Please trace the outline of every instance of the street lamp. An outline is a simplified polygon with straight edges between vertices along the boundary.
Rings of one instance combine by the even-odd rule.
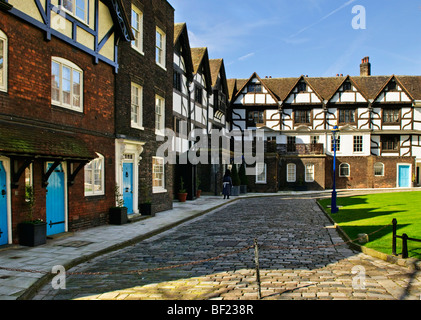
[[[331,213],[333,214],[338,212],[339,210],[336,203],[336,199],[337,195],[336,190],[336,155],[337,143],[339,136],[339,130],[338,126],[334,126],[334,127],[331,132],[332,132],[333,143],[334,149],[333,172],[333,188],[331,200]]]

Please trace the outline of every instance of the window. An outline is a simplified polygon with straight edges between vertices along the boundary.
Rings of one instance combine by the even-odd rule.
[[[0,91],[7,91],[7,68],[8,64],[7,59],[8,45],[8,41],[6,36],[0,29]]]
[[[339,112],[339,122],[342,123],[355,123],[355,109],[340,109]]]
[[[62,5],[64,9],[74,16],[86,23],[87,23],[88,19],[88,9],[87,0],[63,0]]]
[[[83,72],[77,65],[65,59],[54,57],[52,60],[52,75],[51,79],[52,83],[52,91],[51,96],[52,104],[77,111],[82,112],[83,110]]]
[[[381,137],[381,141],[382,151],[399,151],[399,140],[400,140],[399,136],[395,135],[384,135],[382,136]]]
[[[182,90],[181,74],[179,72],[175,71],[174,70],[173,81],[173,88],[176,90],[181,92]]]
[[[160,66],[164,68],[165,68],[165,46],[166,36],[164,32],[159,28],[157,26],[156,31],[156,63]]]
[[[306,164],[305,169],[305,182],[314,182],[314,164]]]
[[[306,83],[302,81],[303,82],[299,82],[297,86],[298,93],[299,92],[307,92],[307,85]]]
[[[98,157],[86,165],[84,169],[85,173],[85,196],[104,195],[104,157],[97,153]]]
[[[296,150],[296,137],[294,136],[288,136],[287,139],[287,152],[295,152]]]
[[[387,86],[387,91],[393,91],[397,90],[397,85],[395,81],[393,79],[392,82],[391,80]]]
[[[153,157],[152,160],[152,168],[153,188],[153,192],[160,192],[165,191],[165,182],[164,177],[165,179],[164,168],[164,159],[160,157]]]
[[[295,182],[296,180],[296,165],[291,163],[290,163],[288,164],[287,165],[287,182]]]
[[[164,135],[165,123],[165,100],[161,97],[157,95],[156,97],[155,116],[155,130],[156,134]]]
[[[383,122],[386,123],[399,123],[400,119],[400,110],[398,109],[384,109],[383,112]]]
[[[143,88],[140,86],[136,84],[132,83],[131,86],[131,126],[134,127],[139,128],[143,128],[143,98],[142,100],[143,94]]]
[[[311,141],[311,144],[318,144],[319,142],[319,136],[312,136],[310,137]]]
[[[264,111],[250,111],[248,114],[248,121],[250,126],[253,126],[257,124],[264,124]]]
[[[374,164],[374,175],[377,176],[384,176],[384,164],[380,162]]]
[[[352,89],[351,83],[347,81],[347,83],[346,81],[343,85],[343,91],[351,91]]]
[[[304,124],[309,124],[311,123],[310,119],[311,111],[309,110],[295,110],[295,123]]]
[[[247,85],[247,92],[252,93],[261,93],[262,91],[262,85],[257,83],[251,83]]]
[[[266,182],[266,171],[267,167],[265,163],[256,163],[256,183],[265,184]]]
[[[350,175],[350,165],[347,163],[342,163],[341,165],[340,163],[339,170],[339,176],[342,177],[349,177]]]
[[[203,89],[197,85],[195,87],[195,94],[194,98],[197,103],[202,104],[203,102]]]
[[[133,5],[132,4],[131,17],[131,25],[133,34],[136,40],[132,40],[132,47],[141,53],[143,53],[143,13],[138,8]]]
[[[353,139],[353,151],[356,152],[363,152],[363,136],[354,136]]]
[[[26,202],[30,202],[34,201],[33,179],[33,165],[32,163],[26,168],[25,169],[25,200]]]
[[[336,151],[340,151],[340,137],[341,139],[340,135],[336,140]],[[333,137],[331,137],[331,151],[334,152],[335,143]]]

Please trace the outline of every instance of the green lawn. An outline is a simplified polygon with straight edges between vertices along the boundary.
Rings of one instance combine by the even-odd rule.
[[[337,199],[338,206],[341,206],[338,213],[332,215],[327,207],[330,203],[331,199],[323,199],[318,201],[337,224],[343,229],[352,240],[357,239],[359,233],[372,233],[391,223],[393,218],[396,218],[398,222],[397,229],[397,235],[401,235],[405,233],[412,238],[421,239],[421,192],[398,192],[394,193],[373,194],[340,198]],[[369,236],[369,241],[365,246],[387,254],[392,254],[392,225]],[[421,242],[408,241],[408,245],[409,257],[413,257],[421,259]],[[397,254],[401,253],[402,240],[397,238]]]

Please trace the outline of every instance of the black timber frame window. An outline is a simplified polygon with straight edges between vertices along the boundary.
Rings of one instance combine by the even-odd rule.
[[[381,138],[381,143],[382,151],[391,152],[399,152],[400,138],[400,136],[398,135],[382,135]]]

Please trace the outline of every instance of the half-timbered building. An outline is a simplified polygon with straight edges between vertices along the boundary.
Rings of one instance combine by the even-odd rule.
[[[52,236],[59,233],[107,223],[109,208],[115,205],[114,195],[115,177],[114,118],[115,112],[114,103],[115,75],[119,68],[117,42],[132,41],[130,26],[119,0],[0,0],[0,150],[1,218],[0,245],[9,244],[17,241],[17,224],[28,219],[27,190],[32,189],[35,198],[33,218],[41,219],[47,222],[47,235]]]
[[[359,76],[313,77],[303,76],[296,78],[261,78],[255,73],[248,79],[234,79],[229,81],[230,85],[233,130],[263,130],[265,135],[265,164],[259,164],[265,169],[250,182],[250,189],[258,191],[273,191],[289,189],[326,189],[332,187],[333,161],[333,147],[331,130],[336,124],[340,129],[340,137],[337,145],[336,180],[338,188],[380,188],[411,187],[420,183],[421,150],[419,141],[421,133],[420,116],[421,76],[372,76],[369,58],[365,56],[360,67],[362,72]]]

